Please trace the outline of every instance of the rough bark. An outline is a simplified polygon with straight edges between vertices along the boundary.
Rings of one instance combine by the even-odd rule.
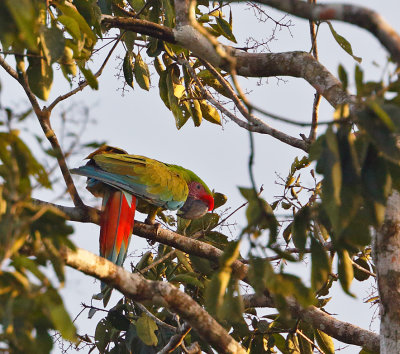
[[[158,305],[169,308],[173,312],[179,314],[181,318],[197,331],[199,335],[220,353],[236,353],[245,354],[246,352],[242,346],[236,342],[216,320],[211,316],[196,302],[188,295],[179,290],[178,288],[167,282],[153,281],[147,280],[137,273],[131,273],[103,258],[95,255],[85,250],[78,249],[74,251],[69,250],[65,252],[64,258],[67,265],[100,280],[117,289],[130,299],[141,302],[146,300]]]
[[[385,220],[380,230],[377,232],[374,250],[375,261],[377,272],[378,286],[380,298],[380,313],[381,317],[380,332],[381,353],[400,353],[400,194],[395,190],[388,200],[385,216]]]
[[[307,19],[317,21],[332,20],[336,20],[355,25],[368,31],[375,36],[391,55],[396,62],[400,64],[400,37],[390,25],[381,15],[370,9],[356,5],[342,4],[310,4],[303,1],[293,0],[257,0],[256,2],[261,3],[279,10],[284,11],[296,16]]]
[[[145,288],[135,293],[134,299],[138,301],[148,300],[157,301],[159,292],[158,287],[153,284],[159,282],[149,282],[139,275],[127,272],[104,259],[96,256],[86,251],[79,250],[80,254],[67,253],[66,263],[70,266],[87,274],[95,277],[113,286],[130,298],[131,290],[127,283],[127,277],[132,275],[134,280],[133,284],[137,287],[141,284],[147,284]],[[313,306],[303,309],[292,299],[288,299],[288,303],[294,316],[298,317],[339,340],[349,344],[361,346],[375,352],[379,345],[379,335],[351,324],[336,319]],[[138,236],[157,242],[171,246],[184,252],[212,260],[217,264],[223,252],[215,247],[203,242],[160,228],[135,221],[133,233]],[[246,295],[243,297],[245,307],[275,307],[273,299],[266,296]],[[66,216],[70,215],[76,221],[98,223],[98,213],[89,213],[94,217],[91,221],[85,213],[80,220],[74,208],[60,207],[62,211]],[[246,276],[248,271],[247,265],[238,260],[232,264],[232,272],[234,276],[247,282]],[[183,316],[180,309],[176,310],[191,326],[197,330],[197,326]],[[45,203],[45,205],[57,208],[55,204]],[[81,263],[78,257],[82,257],[88,255]],[[177,309],[178,304],[174,304],[172,310]],[[168,306],[172,306],[172,299],[168,298],[170,302]],[[163,282],[167,286],[175,287]],[[190,309],[185,309],[190,313]]]

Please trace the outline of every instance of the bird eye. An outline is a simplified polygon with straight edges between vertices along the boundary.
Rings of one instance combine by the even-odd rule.
[[[199,184],[197,184],[196,187],[199,191],[201,189],[201,185]]]

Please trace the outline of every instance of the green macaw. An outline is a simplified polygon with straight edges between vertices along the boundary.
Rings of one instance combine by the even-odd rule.
[[[147,223],[154,224],[157,211],[161,209],[177,210],[180,217],[187,219],[195,219],[201,217],[213,209],[214,205],[213,195],[205,183],[194,172],[179,166],[165,163],[143,156],[127,154],[124,150],[104,145],[89,155],[87,164],[76,169],[72,169],[71,173],[88,177],[87,182],[87,188],[93,195],[103,198],[103,210],[100,222],[100,255],[121,266],[125,259],[133,227],[135,212],[137,205],[150,211],[146,221]]]

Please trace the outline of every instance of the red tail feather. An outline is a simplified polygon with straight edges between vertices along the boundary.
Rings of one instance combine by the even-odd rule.
[[[134,222],[134,218],[136,206],[136,197],[132,195],[132,201],[130,206],[123,192],[117,190],[110,193],[101,217],[100,226],[100,255],[121,266],[126,256],[130,237],[131,236]]]

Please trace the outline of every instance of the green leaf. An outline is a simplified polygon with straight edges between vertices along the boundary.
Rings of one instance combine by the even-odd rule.
[[[136,32],[126,31],[124,35],[123,36],[123,40],[126,46],[128,52],[133,52],[134,44],[137,38],[137,34]],[[123,33],[122,29],[121,31],[121,35]]]
[[[192,285],[192,286],[200,288],[204,288],[204,286],[203,282],[194,276],[189,274],[179,274],[170,278],[169,281],[172,283],[180,283],[188,285]]]
[[[200,101],[200,107],[202,115],[203,118],[211,123],[219,125],[223,125],[221,123],[221,118],[218,112],[214,107],[210,105],[204,100]]]
[[[110,322],[105,319],[103,319],[97,324],[95,332],[95,343],[100,353],[104,353],[107,346],[110,341],[112,332],[112,326]]]
[[[151,251],[146,251],[148,252],[145,252],[139,261],[136,265],[135,269],[136,269],[139,271],[151,264],[151,263],[153,259],[153,255]]]
[[[310,209],[307,205],[297,212],[294,218],[292,232],[292,237],[294,245],[302,251],[304,252],[307,239],[307,233],[309,228],[310,222]]]
[[[332,34],[336,41],[342,48],[344,50],[350,55],[352,56],[354,60],[355,60],[359,63],[361,63],[362,59],[361,58],[354,55],[353,52],[351,44],[343,37],[337,33],[334,29],[332,25],[328,20],[327,23],[328,24]]]
[[[78,22],[73,18],[65,15],[60,15],[57,19],[65,28],[70,35],[77,41],[80,41],[82,37]]]
[[[61,58],[64,52],[65,42],[64,36],[62,31],[56,27],[49,28],[43,27],[41,31],[41,42],[44,54],[49,64],[54,62]]]
[[[270,274],[274,275],[273,270],[271,266],[267,260],[261,258],[251,257],[248,275],[250,283],[254,289],[257,294],[262,294],[266,287],[265,280]]]
[[[102,34],[101,31],[101,27],[100,25],[102,12],[96,1],[80,0],[74,0],[74,4],[77,8],[79,13],[84,17],[89,26],[94,27],[96,33],[100,38]]]
[[[375,101],[371,101],[368,105],[374,112],[375,113],[377,118],[379,118],[386,127],[392,132],[396,131],[396,127],[394,123],[388,113],[384,110],[382,106],[380,105]]]
[[[175,13],[174,9],[171,3],[171,0],[161,0],[162,6],[163,7],[165,16],[164,25],[171,28],[174,27]]]
[[[202,113],[201,106],[198,100],[196,99],[195,99],[191,101],[191,112],[192,118],[196,127],[200,126],[202,121],[203,116]]]
[[[168,100],[170,108],[175,118],[176,126],[179,130],[187,121],[189,117],[184,115],[182,110],[179,105],[178,98],[174,95],[176,85],[180,85],[179,76],[179,68],[174,65],[170,65],[167,69],[167,73],[166,80],[168,95]],[[161,75],[160,78],[161,81]]]
[[[167,81],[167,72],[166,70],[158,74],[160,75],[159,82],[158,87],[159,85],[159,93],[160,97],[166,106],[167,108],[171,110],[169,100],[168,90]]]
[[[367,197],[385,206],[388,197],[392,190],[391,185],[391,180],[386,161],[381,157],[379,156],[378,152],[372,144],[370,144],[367,151],[367,154],[362,167],[362,176],[363,188],[365,193]]]
[[[350,286],[354,276],[352,262],[347,250],[341,250],[338,254],[338,274],[340,283],[342,287],[345,292],[346,293],[351,296],[354,297],[354,296],[350,291]]]
[[[31,89],[34,94],[39,98],[45,101],[48,99],[50,92],[53,80],[53,71],[51,66],[43,59],[30,57],[28,60],[29,62],[29,66],[27,70],[28,82]]]
[[[137,54],[135,59],[134,70],[135,78],[141,88],[145,90],[149,91],[150,87],[150,76],[149,69],[147,65],[143,60],[140,54]]]
[[[143,0],[128,0],[129,3],[136,12],[138,12],[144,7],[145,3],[145,1]]]
[[[231,267],[232,263],[239,257],[240,242],[231,242],[227,247],[223,255],[220,260],[220,270],[212,276],[211,280],[206,288],[205,299],[205,305],[207,309],[212,315],[221,316],[220,310],[223,303],[224,295],[230,279],[232,270]]]
[[[342,64],[339,64],[338,69],[338,74],[339,78],[342,83],[342,86],[344,90],[347,90],[348,84],[348,76],[346,71]]]
[[[312,287],[315,291],[319,291],[326,282],[331,271],[331,266],[329,257],[326,251],[320,243],[313,238],[311,238],[311,254],[312,260],[311,277],[311,281]]]
[[[118,305],[112,309],[108,312],[107,319],[115,329],[122,331],[127,331],[129,327],[130,323],[129,319],[125,316],[122,312],[125,308],[119,305]]]
[[[193,272],[193,268],[192,268],[188,259],[188,255],[182,252],[183,251],[176,250],[176,254],[178,259],[183,265],[186,269],[187,271],[192,272]]]
[[[60,296],[56,290],[52,288],[48,288],[48,290],[42,296],[42,301],[43,305],[47,308],[50,318],[56,330],[60,332],[64,339],[72,341],[76,341],[76,330],[70,318],[68,313],[65,308],[62,300]]]
[[[214,274],[214,269],[211,265],[209,260],[196,256],[192,255],[189,255],[190,260],[192,265],[195,270],[201,274],[208,276]]]
[[[158,328],[158,327],[154,320],[150,318],[150,317],[143,313],[140,318],[136,321],[136,330],[139,337],[146,345],[151,346],[155,346],[158,344],[158,340],[156,335],[154,332],[159,329]]]
[[[217,192],[213,192],[214,204],[214,209],[216,209],[224,205],[227,201],[227,196],[221,193]]]
[[[361,270],[353,265],[354,277],[359,281],[363,281],[367,280],[370,276],[368,273]],[[369,272],[370,272],[370,268],[366,258],[364,257],[359,257],[361,258],[357,258],[354,262],[355,263]]]
[[[133,53],[129,51],[127,51],[124,58],[123,65],[123,71],[126,83],[133,88],[133,64],[132,60],[133,56]]]
[[[355,68],[355,81],[357,93],[358,96],[363,96],[364,92],[364,85],[363,81],[364,75],[363,71],[359,65],[356,65]]]
[[[73,59],[73,54],[72,49],[68,47],[64,47],[64,51],[62,56],[59,61],[64,77],[71,83],[71,78],[70,80],[69,75],[74,76],[76,76],[77,72],[77,67],[74,60]]]
[[[396,136],[381,119],[377,115],[369,106],[364,109],[357,112],[357,122],[362,129],[367,133],[372,142],[380,152],[384,154],[386,158],[395,163],[399,163],[400,159],[400,150],[397,146]],[[383,106],[384,110],[387,106]]]
[[[232,26],[225,20],[221,17],[216,17],[216,20],[218,27],[215,27],[214,29],[218,28],[220,30],[219,32],[226,38],[231,41],[235,43],[237,43],[235,36],[233,34],[232,30]]]
[[[96,36],[88,24],[85,19],[77,10],[74,5],[68,2],[61,3],[57,2],[55,5],[63,12],[63,14],[75,20],[78,24],[81,32],[85,34],[86,35],[86,39],[87,47],[91,47],[90,48],[94,46],[97,40]]]
[[[314,332],[314,334],[315,338],[320,349],[326,354],[334,354],[335,350],[332,338],[330,336],[323,332],[318,329],[317,328]]]
[[[29,0],[21,0],[17,1],[11,0],[5,0],[8,9],[13,17],[24,40],[26,40],[28,47],[33,50],[37,48],[37,18],[37,14],[34,7],[33,2]]]
[[[90,87],[95,90],[98,90],[98,81],[96,77],[92,72],[90,69],[86,69],[85,67],[80,65],[79,68],[80,70],[83,74]]]

